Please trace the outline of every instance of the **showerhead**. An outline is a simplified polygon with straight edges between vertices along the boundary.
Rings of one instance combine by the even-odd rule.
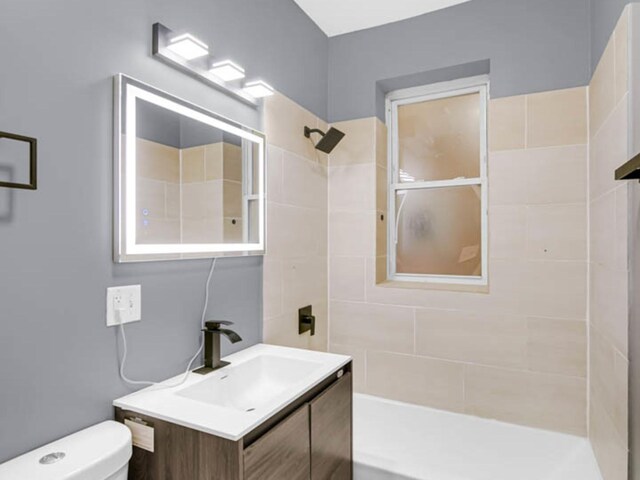
[[[332,127],[325,133],[318,129],[311,129],[305,126],[304,131],[304,136],[310,139],[311,133],[319,133],[322,137],[319,142],[315,145],[315,148],[323,152],[328,154],[332,152],[332,151],[342,139],[345,135],[344,133]]]

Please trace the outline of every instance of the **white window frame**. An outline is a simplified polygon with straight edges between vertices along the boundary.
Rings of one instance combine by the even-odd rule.
[[[488,282],[488,172],[488,139],[487,130],[488,116],[489,82],[488,76],[481,76],[389,92],[386,97],[386,122],[388,129],[388,186],[387,264],[387,280],[394,281],[487,286]],[[396,195],[399,191],[430,189],[478,185],[481,190],[481,252],[482,276],[472,276],[421,274],[400,274],[396,272],[396,234],[397,230],[396,205]],[[480,177],[405,183],[399,183],[398,106],[458,96],[478,92],[480,99]]]

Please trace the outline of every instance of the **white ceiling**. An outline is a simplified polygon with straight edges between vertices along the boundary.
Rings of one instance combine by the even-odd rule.
[[[333,36],[394,22],[466,2],[471,0],[294,0],[317,25],[329,36]]]

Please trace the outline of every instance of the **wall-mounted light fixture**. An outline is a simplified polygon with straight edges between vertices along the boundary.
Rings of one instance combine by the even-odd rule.
[[[209,54],[209,49],[207,45],[189,33],[179,35],[175,36],[169,40],[167,47],[168,49],[187,60],[191,60],[205,56]]]
[[[250,95],[256,98],[261,98],[269,96],[274,94],[274,89],[270,85],[260,79],[255,81],[249,82],[244,85],[244,91]]]
[[[274,94],[274,89],[262,80],[251,81],[242,86],[237,82],[245,77],[245,69],[229,59],[223,60],[214,60],[208,45],[189,33],[177,34],[162,24],[156,22],[153,26],[153,56],[164,63],[178,69],[223,92],[231,95],[249,105],[256,107],[259,103],[259,99]]]
[[[214,63],[209,71],[213,74],[225,81],[232,81],[241,79],[245,77],[245,72],[243,68],[233,62],[229,60]]]

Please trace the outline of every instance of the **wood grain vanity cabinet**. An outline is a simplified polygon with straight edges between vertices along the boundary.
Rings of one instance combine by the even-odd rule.
[[[116,408],[116,419],[122,422],[126,419],[137,418],[154,427],[154,452],[134,447],[129,469],[129,480],[352,480],[352,386],[351,363],[341,369],[342,374],[335,373],[308,392],[259,425],[238,441],[233,441],[136,413]]]

